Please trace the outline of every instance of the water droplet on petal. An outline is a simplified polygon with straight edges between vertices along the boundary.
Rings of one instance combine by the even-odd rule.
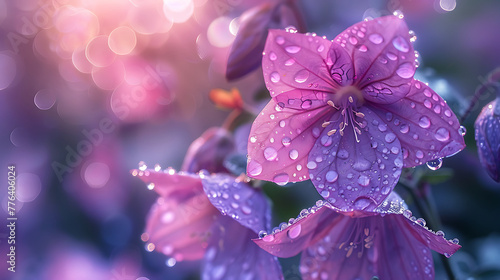
[[[293,54],[298,53],[301,49],[301,47],[295,45],[291,45],[286,47],[285,46],[285,51],[291,54]]]
[[[264,156],[268,161],[272,161],[276,159],[278,154],[277,153],[276,149],[275,149],[272,147],[267,147],[264,151]]]
[[[298,237],[300,235],[301,231],[301,224],[299,224],[295,226],[288,230],[287,235],[290,239],[294,239]]]
[[[419,126],[423,128],[429,128],[431,124],[430,119],[426,116],[422,116],[419,121]]]
[[[280,77],[279,73],[275,72],[272,72],[270,75],[270,80],[274,83],[278,83],[280,81]]]
[[[308,169],[315,169],[317,166],[316,162],[312,161],[309,161],[306,166],[307,166]]]
[[[277,44],[281,45],[285,43],[285,41],[284,37],[280,36],[277,36],[276,39],[275,38]]]
[[[394,47],[398,50],[402,52],[407,53],[409,50],[409,45],[406,41],[402,36],[396,36],[398,37],[394,38],[392,42]]]
[[[371,34],[368,38],[371,42],[375,44],[379,44],[383,42],[383,38],[380,34],[376,33],[372,33],[374,34]]]
[[[289,157],[293,160],[297,159],[298,157],[298,151],[294,149],[289,152]]]
[[[294,64],[295,64],[295,59],[291,58],[286,61],[285,62],[285,66],[290,66]]]
[[[310,100],[304,100],[301,105],[302,110],[303,109],[307,109],[311,108],[312,104],[312,101]]]
[[[391,143],[395,141],[396,137],[396,135],[394,133],[390,132],[385,135],[385,140],[387,143]]]
[[[331,170],[326,173],[325,178],[328,182],[332,183],[336,181],[337,181],[338,177],[338,173],[335,171]]]
[[[286,185],[289,181],[289,175],[285,173],[282,173],[277,175],[273,178],[273,182],[274,182],[279,185],[282,186]]]
[[[397,59],[397,55],[393,54],[395,53],[389,52],[387,54],[388,59],[389,59],[393,61],[395,61]]]
[[[360,45],[359,48],[358,48],[360,52],[367,52],[368,50],[368,49],[366,45]]]
[[[349,152],[346,150],[344,149],[342,149],[338,151],[337,156],[339,158],[343,159],[347,159],[349,156]]]
[[[464,126],[460,126],[458,132],[463,136],[465,136],[467,130],[466,129]]]
[[[324,45],[319,45],[321,46],[318,46],[317,50],[318,52],[322,52],[325,48]]]
[[[257,162],[253,160],[250,160],[248,164],[248,174],[252,176],[257,176],[261,174],[262,172],[262,165]]]
[[[282,140],[282,145],[286,147],[290,145],[291,143],[291,139],[288,137],[283,137]]]
[[[310,74],[308,70],[304,69],[300,70],[302,71],[297,72],[294,78],[297,83],[304,83],[308,78]]]
[[[447,141],[450,139],[450,133],[448,129],[442,127],[437,130],[435,134],[435,137],[437,140],[442,142]]]
[[[275,61],[277,58],[277,57],[276,53],[272,52],[270,52],[269,57],[269,58],[271,61]]]
[[[351,37],[350,36],[349,41],[351,44],[355,45],[359,42],[358,41],[356,37]]]
[[[360,175],[358,179],[358,184],[364,187],[368,186],[370,182],[370,180],[367,176],[363,175]]]
[[[440,158],[433,160],[426,163],[427,167],[432,170],[436,170],[440,168],[441,168],[443,162],[444,161]]]
[[[363,210],[367,208],[373,202],[369,199],[364,197],[360,197],[356,199],[354,203],[354,207],[358,210]]]
[[[401,124],[400,131],[400,132],[405,134],[409,132],[409,125],[405,124],[403,124],[402,126]]]
[[[396,74],[400,76],[402,78],[412,78],[415,73],[415,69],[413,65],[411,63],[407,62],[402,64],[401,64],[397,70],[396,69]]]
[[[261,230],[260,232],[259,230],[258,237],[261,238],[265,238],[263,237],[267,236],[267,232],[263,230]]]
[[[367,160],[363,159],[359,159],[359,160],[355,162],[352,166],[353,169],[360,172],[368,170],[371,167],[371,163]]]
[[[284,120],[282,120],[279,122],[279,126],[282,128],[285,127],[286,123]]]
[[[332,143],[332,138],[326,135],[324,135],[320,140],[321,144],[326,147],[330,146]]]
[[[417,150],[419,151],[416,151],[415,156],[420,159],[422,159],[424,155],[422,151],[421,150]]]

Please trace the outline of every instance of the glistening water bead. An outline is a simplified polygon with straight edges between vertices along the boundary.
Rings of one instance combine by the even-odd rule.
[[[426,163],[427,167],[432,170],[439,170],[437,169],[441,168],[443,162],[444,161],[440,158],[433,160]]]

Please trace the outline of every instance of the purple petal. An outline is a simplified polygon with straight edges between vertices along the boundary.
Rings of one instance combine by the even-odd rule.
[[[183,163],[182,168],[183,171],[192,172],[197,172],[203,169],[213,173],[222,172],[227,172],[226,168],[223,166],[223,162],[226,156],[234,150],[235,146],[232,135],[224,128],[216,127],[212,127],[207,130],[191,144],[188,150]]]
[[[208,247],[204,257],[202,279],[260,279],[267,280],[284,279],[277,258],[262,250],[258,246],[252,242],[251,238],[256,235],[253,231],[242,226],[229,217],[221,216],[217,221],[214,227],[213,233],[208,242]]]
[[[147,184],[149,189],[156,191],[160,196],[164,197],[175,198],[179,200],[203,192],[203,187],[199,176],[180,172],[178,174],[173,168],[167,168],[169,169],[157,171],[148,169],[143,171],[135,169],[131,171],[132,175],[138,177]]]
[[[498,99],[495,100],[487,104],[482,110],[475,122],[475,138],[478,150],[479,159],[482,165],[486,170],[492,179],[500,183],[500,113],[495,112],[500,108],[500,103],[498,103]]]
[[[219,174],[220,175],[203,176],[203,188],[213,206],[214,206],[224,215],[228,215],[237,221],[242,225],[252,230],[257,234],[260,230],[268,228],[270,223],[270,210],[269,205],[262,192],[235,178],[229,175]]]
[[[317,99],[323,100],[322,96],[327,92],[332,92],[339,86],[332,80],[329,68],[326,62],[329,50],[332,43],[322,37],[289,32],[280,30],[270,30],[267,39],[262,60],[263,74],[266,85],[270,92],[272,98],[284,94],[283,100],[291,99],[303,96],[321,96]],[[287,92],[299,91],[294,93],[293,97],[288,98]],[[344,51],[344,57],[349,58]],[[334,61],[329,64],[337,65]],[[288,102],[283,104],[287,106]]]
[[[320,194],[334,206],[345,211],[354,210],[371,210],[384,201],[396,184],[400,176],[403,163],[400,143],[395,134],[388,130],[384,121],[366,107],[362,107],[360,111],[365,115],[362,121],[365,126],[357,136],[357,143],[354,130],[352,120],[343,131],[338,131],[329,137],[329,131],[335,129],[339,130],[339,122],[344,119],[339,112],[332,115],[330,125],[323,131],[310,152],[307,165],[313,183]]]
[[[303,112],[281,106],[272,99],[257,117],[253,123],[248,144],[248,159],[247,172],[250,177],[264,180],[273,181],[279,184],[283,185],[289,182],[303,181],[309,179],[309,175],[306,167],[308,154],[314,143],[319,136],[323,128],[317,123],[323,116],[327,110],[320,108]]]
[[[304,250],[319,239],[323,237],[330,231],[331,227],[338,224],[339,220],[343,219],[343,215],[331,210],[327,207],[321,207],[312,213],[304,214],[295,219],[291,225],[284,229],[276,233],[270,233],[262,238],[253,240],[259,247],[272,254],[279,257],[286,258],[294,256]]]
[[[404,98],[394,103],[381,106],[375,104],[365,105],[375,112],[387,125],[389,129],[395,134],[401,143],[403,151],[404,167],[411,167],[422,164],[431,160],[452,155],[463,149],[465,145],[463,137],[459,130],[460,125],[457,118],[443,99],[425,84],[417,80],[413,80],[409,94]]]
[[[214,217],[220,214],[210,203],[203,192],[202,192],[181,202],[174,199],[160,197],[152,207],[148,216],[144,236],[147,238],[143,240],[148,242],[148,248],[150,251],[151,245],[157,251],[164,253],[165,255],[174,257],[177,261],[186,260],[193,260],[200,259],[204,254],[206,245],[204,245],[212,227]]]
[[[431,252],[425,245],[414,239],[412,233],[407,231],[399,222],[398,216],[403,215],[389,214],[385,216],[375,216],[359,218],[352,218],[344,216],[337,226],[333,228],[328,235],[302,253],[300,270],[304,279],[317,279],[314,275],[319,275],[325,279],[371,279],[374,275],[382,279],[434,279],[434,271]]]
[[[355,77],[354,85],[363,90],[365,99],[371,102],[385,104],[392,103],[402,98],[408,93],[409,89],[408,83],[411,82],[416,69],[414,49],[410,40],[409,31],[405,21],[395,16],[386,16],[358,23],[350,27],[336,37],[334,42],[342,46],[351,57],[354,63]]]

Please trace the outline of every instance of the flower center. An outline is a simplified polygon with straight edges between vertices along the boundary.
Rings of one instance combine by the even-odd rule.
[[[331,98],[327,102],[328,105],[341,112],[342,120],[339,125],[339,128],[328,131],[327,135],[330,136],[334,134],[338,131],[342,137],[344,134],[344,130],[350,122],[353,129],[356,140],[356,142],[359,142],[358,135],[361,135],[361,128],[365,128],[366,124],[362,122],[358,122],[355,118],[364,118],[364,114],[360,112],[357,112],[357,109],[363,105],[365,101],[362,94],[360,90],[353,86],[347,86],[341,88],[335,93],[330,96]],[[332,123],[332,121],[325,121],[322,125],[322,127],[326,127]]]

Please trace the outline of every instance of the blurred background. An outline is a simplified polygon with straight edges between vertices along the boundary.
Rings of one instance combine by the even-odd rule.
[[[162,254],[145,250],[141,237],[148,211],[158,196],[128,172],[141,162],[179,169],[190,143],[210,127],[221,125],[230,112],[216,108],[208,97],[210,90],[238,88],[245,103],[252,107],[259,107],[258,93],[265,89],[260,68],[231,83],[225,77],[227,59],[243,12],[266,1],[217,0],[0,0],[0,180],[4,187],[0,191],[1,214],[0,239],[0,279],[39,279],[70,280],[91,279],[122,280],[199,279],[199,262],[181,262],[172,266]],[[474,92],[489,72],[500,65],[500,0],[463,1],[447,0],[360,0],[353,2],[338,0],[297,1],[309,31],[332,39],[343,30],[366,17],[379,17],[400,9],[417,37],[414,47],[420,54],[420,66],[416,75],[446,99],[457,115],[464,113]],[[467,128],[466,149],[455,156],[444,160],[443,170],[452,175],[446,180],[436,180],[431,189],[447,238],[458,237],[463,248],[449,260],[460,279],[499,279],[500,261],[500,185],[491,180],[478,161],[473,124],[481,108],[496,97],[494,93],[486,91],[463,124]],[[313,187],[305,182],[283,189],[272,185],[266,188],[277,210],[274,225],[293,217],[318,198]],[[7,271],[7,202],[7,168],[14,164],[17,172],[16,207],[16,273]],[[282,260],[286,279],[299,279],[296,259]],[[445,278],[437,262],[436,279]]]

